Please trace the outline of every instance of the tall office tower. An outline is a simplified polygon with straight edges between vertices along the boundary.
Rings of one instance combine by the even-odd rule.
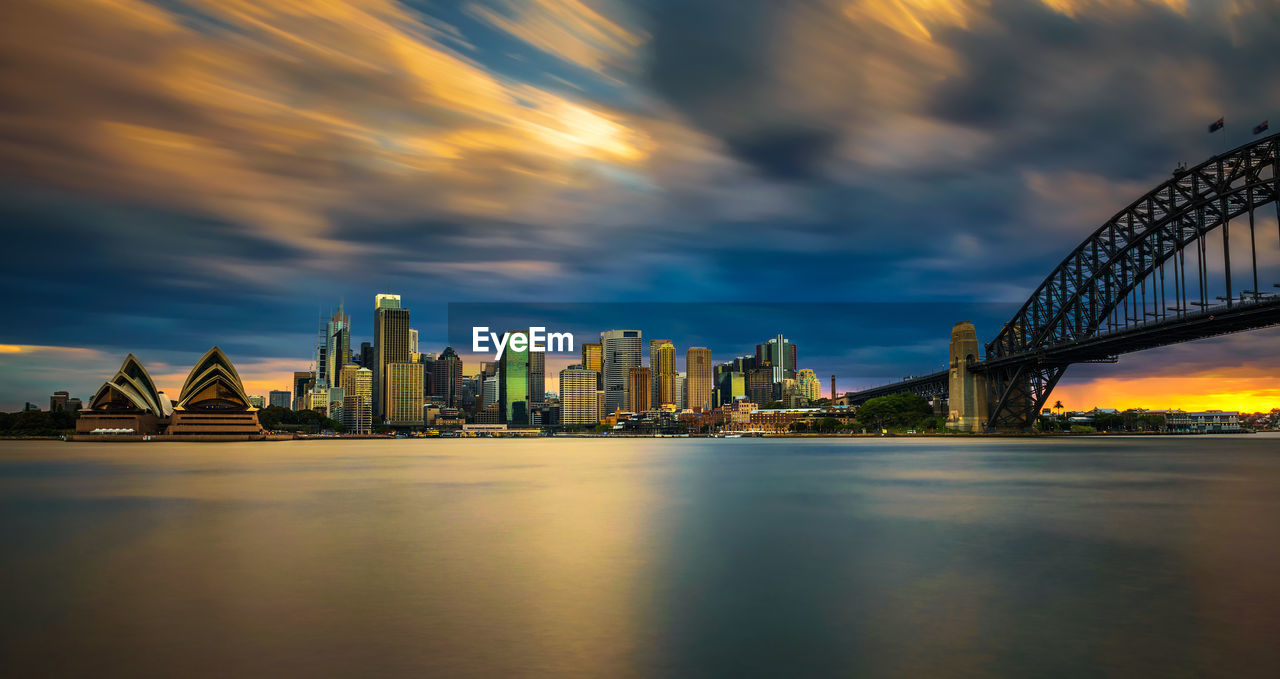
[[[627,388],[628,370],[641,365],[642,343],[642,333],[638,330],[609,330],[601,334],[606,410],[602,418],[620,409],[628,409],[630,405],[627,399]]]
[[[409,348],[411,355],[419,353],[419,331],[415,329],[409,329]]]
[[[545,403],[545,352],[541,351],[531,352],[529,354],[529,385],[528,390],[531,406],[537,406]]]
[[[676,381],[675,348],[671,340],[651,340],[650,345],[651,392],[650,401],[654,407],[667,404],[676,404],[675,381]]]
[[[783,335],[779,334],[768,342],[756,345],[756,367],[762,367],[767,363],[771,369],[771,378],[774,384],[780,384],[785,379],[796,379],[797,353],[795,345],[785,339]]]
[[[425,400],[430,401],[435,400],[435,393],[434,376],[435,364],[438,357],[435,353],[420,353],[416,354],[417,362],[422,365],[424,377],[423,383]]]
[[[559,372],[561,415],[561,423],[565,425],[592,425],[598,423],[600,419],[598,408],[598,373],[579,365],[572,365]]]
[[[642,413],[653,409],[650,402],[651,388],[651,371],[648,367],[636,366],[628,369],[627,392],[627,407],[631,412]]]
[[[261,409],[266,407],[266,397],[259,395],[252,395],[248,397],[248,404],[252,407]]]
[[[424,424],[424,406],[421,365],[416,363],[407,362],[391,362],[386,365],[386,421],[389,425],[404,427],[420,426]]]
[[[821,398],[821,383],[812,369],[803,369],[798,371],[796,381],[799,389],[806,399],[810,401],[815,401]]]
[[[401,307],[400,295],[378,294],[375,298],[374,337],[374,351],[375,357],[373,371],[374,418],[380,421],[388,418],[387,405],[388,393],[387,366],[393,363],[410,363],[409,340],[409,309]],[[417,382],[421,388],[421,377]]]
[[[679,411],[687,408],[687,372],[680,372],[675,375],[674,384],[675,397],[674,398],[674,404]]]
[[[836,383],[836,377],[833,373],[831,376],[831,395],[832,405],[834,405],[837,398]]]
[[[70,399],[69,392],[63,391],[57,391],[52,394],[50,398],[50,406],[49,410],[52,412],[67,410],[67,404]]]
[[[529,352],[527,346],[527,331],[510,331],[508,345],[498,362],[498,395],[500,422],[511,425],[526,426],[531,425],[529,385]],[[524,351],[516,351],[511,348],[510,340],[521,334],[526,337]]]
[[[599,343],[581,343],[582,367],[587,370],[591,370],[601,374],[603,369],[602,358],[602,345]]]
[[[772,380],[773,370],[769,367],[760,367],[749,371],[746,376],[746,383],[747,399],[751,402],[763,405],[773,399],[774,384]]]
[[[340,383],[343,391],[342,424],[348,432],[362,434],[370,433],[372,429],[372,373],[370,369],[349,364],[344,366],[340,375]]]
[[[375,366],[375,354],[372,342],[362,342],[360,346],[359,363],[362,367],[368,368],[372,371]]]
[[[308,403],[309,394],[312,388],[315,384],[315,375],[309,371],[293,372],[293,403],[292,408],[295,410],[304,410],[309,408]]]
[[[710,349],[703,347],[691,347],[686,353],[686,399],[688,408],[700,411],[709,411],[712,406],[713,378],[712,356]]]
[[[463,361],[452,347],[448,347],[435,360],[432,364],[432,375],[431,379],[432,389],[431,395],[433,399],[442,402],[448,407],[458,407],[458,402],[463,372]]]
[[[279,407],[289,409],[292,405],[292,395],[290,391],[286,390],[271,390],[268,395],[268,402],[270,406]]]
[[[498,386],[498,379],[496,375],[490,375],[486,376],[482,376],[481,397],[481,402],[478,407],[482,410],[489,406],[498,402],[499,387]]]
[[[332,387],[338,385],[342,368],[350,362],[350,319],[344,312],[341,302],[339,308],[326,325],[326,367],[324,375],[327,384]]]

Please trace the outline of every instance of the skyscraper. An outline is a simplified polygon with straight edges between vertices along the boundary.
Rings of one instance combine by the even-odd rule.
[[[409,310],[401,307],[400,295],[378,294],[375,298],[374,337],[375,364],[373,378],[374,414],[375,419],[382,420],[388,418],[387,403],[390,386],[388,382],[388,365],[395,363],[410,363],[409,338]],[[417,381],[420,396],[422,391],[421,367],[419,365]]]
[[[518,426],[527,426],[531,425],[530,410],[529,379],[529,353],[527,345],[528,332],[517,330],[510,333],[507,347],[498,362],[498,395],[500,422]],[[512,349],[511,340],[518,336],[524,336],[523,352]]]
[[[409,333],[409,349],[411,356],[419,353],[419,330],[410,328]]]
[[[347,432],[362,434],[370,433],[372,429],[372,370],[349,364],[344,366],[340,378],[340,382],[343,392],[342,423]]]
[[[422,380],[423,376],[421,364],[405,361],[386,363],[387,382],[385,416],[387,423],[393,426],[420,426],[424,424],[424,404]]]
[[[642,366],[635,366],[628,369],[627,392],[627,408],[633,412],[640,413],[653,409],[650,400],[652,382],[650,368]]]
[[[712,356],[710,349],[703,347],[691,347],[686,353],[686,393],[687,407],[695,410],[704,411],[710,410],[712,406],[713,376]]]
[[[559,372],[561,412],[561,423],[565,425],[589,425],[596,424],[600,418],[597,399],[598,373],[578,365],[572,365]]]
[[[452,347],[447,347],[442,354],[432,362],[431,393],[432,398],[443,403],[449,407],[457,407],[463,372],[463,362],[456,352]]]
[[[630,405],[627,399],[628,387],[627,382],[630,369],[641,365],[642,343],[642,333],[638,330],[609,330],[601,334],[602,343],[606,413],[602,417],[621,409],[628,409]]]
[[[529,398],[531,406],[537,406],[545,403],[545,352],[529,352]]]
[[[344,312],[341,302],[339,308],[326,325],[326,347],[325,356],[326,362],[324,377],[326,384],[332,387],[339,384],[341,371],[344,366],[350,362],[350,319]]]
[[[582,367],[587,370],[591,370],[601,374],[603,369],[602,362],[602,345],[599,343],[581,343]]]
[[[774,338],[756,346],[756,367],[763,367],[767,363],[771,370],[771,379],[774,384],[781,384],[784,379],[796,379],[797,353],[795,345],[785,339],[783,335],[779,334]]]
[[[676,392],[675,383],[676,379],[675,348],[671,340],[661,339],[651,340],[650,347],[651,391],[650,396],[650,403],[655,407],[666,404],[676,404]]]

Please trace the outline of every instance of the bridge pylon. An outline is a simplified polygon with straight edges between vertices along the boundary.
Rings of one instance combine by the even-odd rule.
[[[979,360],[979,344],[973,322],[962,321],[955,324],[951,333],[949,349],[949,387],[948,394],[949,414],[947,424],[948,428],[968,432],[982,432],[988,420],[990,398],[986,376],[971,369]]]

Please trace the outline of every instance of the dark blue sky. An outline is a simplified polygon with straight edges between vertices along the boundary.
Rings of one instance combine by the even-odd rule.
[[[264,392],[291,369],[306,369],[317,317],[345,297],[358,340],[369,338],[374,293],[402,293],[428,348],[443,344],[449,302],[739,303],[766,306],[766,319],[711,313],[695,334],[721,358],[743,353],[777,331],[802,338],[802,367],[840,375],[844,388],[917,370],[970,308],[984,340],[998,330],[997,309],[1018,304],[1077,242],[1184,161],[1195,162],[1248,138],[1248,129],[1267,117],[1280,124],[1280,4],[1034,0],[857,2],[738,0],[396,2],[381,0],[284,6],[268,2],[18,0],[0,49],[5,100],[0,118],[0,223],[4,231],[3,284],[10,323],[0,330],[0,408],[13,409],[63,387],[85,396],[131,351],[173,383],[211,343],[226,348],[255,392]],[[1235,391],[1277,396],[1275,353],[1255,349],[1280,335],[1257,333],[1132,357],[1119,365],[1072,370],[1077,381],[1149,373],[1253,380]],[[903,303],[935,311],[877,327],[841,316],[843,303]],[[626,324],[658,337],[661,314]],[[1226,132],[1204,132],[1218,116],[1227,116]],[[1273,216],[1260,232],[1277,233]]]

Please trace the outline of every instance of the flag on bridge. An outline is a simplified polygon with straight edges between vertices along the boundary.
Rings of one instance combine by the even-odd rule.
[[[1258,125],[1253,128],[1253,134],[1259,134],[1269,129],[1269,121],[1265,120]]]
[[[1220,118],[1213,123],[1209,125],[1208,130],[1209,134],[1215,132],[1225,126],[1224,118]]]

